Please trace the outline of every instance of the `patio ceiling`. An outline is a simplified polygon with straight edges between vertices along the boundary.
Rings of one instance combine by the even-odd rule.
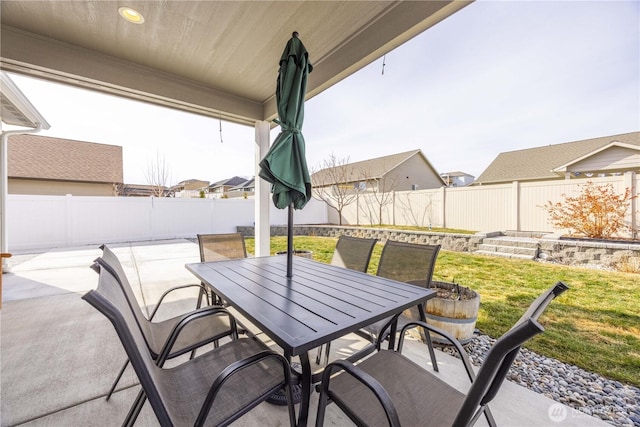
[[[57,0],[53,1],[1,1],[1,65],[4,70],[140,100],[248,125],[275,118],[275,83],[278,69],[277,62],[292,31],[298,31],[310,54],[314,69],[309,79],[307,100],[469,4],[468,1],[261,1],[94,1]],[[117,12],[120,6],[132,7],[143,15],[146,21],[139,25],[124,21]]]

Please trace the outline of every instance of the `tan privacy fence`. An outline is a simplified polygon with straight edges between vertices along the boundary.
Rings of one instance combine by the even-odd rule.
[[[567,232],[554,228],[548,221],[548,213],[541,207],[549,201],[561,203],[564,199],[563,194],[576,197],[581,191],[581,187],[590,180],[596,184],[612,184],[617,194],[623,194],[626,188],[632,188],[632,195],[637,195],[640,182],[640,177],[632,173],[619,176],[537,182],[515,182],[508,184],[462,187],[445,187],[437,189],[396,192],[385,200],[378,195],[364,193],[359,195],[357,201],[345,207],[343,211],[343,224],[365,225],[382,223],[382,224],[441,227],[480,231],[502,231],[506,230],[552,232]],[[637,229],[640,224],[640,202],[636,198],[628,209],[625,222]],[[334,223],[338,223],[336,211],[330,211],[330,217]]]

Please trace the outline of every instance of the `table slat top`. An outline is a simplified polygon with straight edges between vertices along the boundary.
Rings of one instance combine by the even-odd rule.
[[[293,257],[293,275],[291,279],[286,278],[286,256],[273,256],[203,263],[186,264],[187,269],[209,286],[292,355],[296,355],[401,311],[435,295],[434,291],[416,286],[306,259],[301,257]]]

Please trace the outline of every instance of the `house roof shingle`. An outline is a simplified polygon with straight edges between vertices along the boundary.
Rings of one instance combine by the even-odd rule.
[[[313,183],[321,183],[321,185],[332,185],[336,182],[327,182],[338,176],[345,177],[347,182],[351,182],[382,178],[384,175],[418,153],[423,156],[420,149],[405,152],[347,164],[335,167],[345,167],[344,173],[336,174],[329,173],[333,168],[326,168],[312,174],[311,178]]]
[[[109,145],[43,136],[27,134],[19,134],[8,137],[8,178],[20,178],[105,183],[123,183],[123,159],[121,146]]]
[[[226,179],[221,180],[213,183],[209,185],[209,188],[216,188],[224,186],[236,186],[244,183],[248,180],[247,179],[242,177],[234,176],[234,177]]]
[[[552,170],[591,153],[614,142],[619,142],[625,144],[640,146],[640,131],[622,134],[545,146],[500,153],[481,175],[476,179],[476,183],[487,183],[508,182],[520,180],[556,179],[560,176]]]

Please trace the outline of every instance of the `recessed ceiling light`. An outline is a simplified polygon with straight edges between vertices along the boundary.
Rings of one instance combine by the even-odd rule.
[[[120,7],[118,10],[119,14],[127,21],[135,24],[142,24],[144,21],[144,17],[140,13],[133,9],[129,7]]]

